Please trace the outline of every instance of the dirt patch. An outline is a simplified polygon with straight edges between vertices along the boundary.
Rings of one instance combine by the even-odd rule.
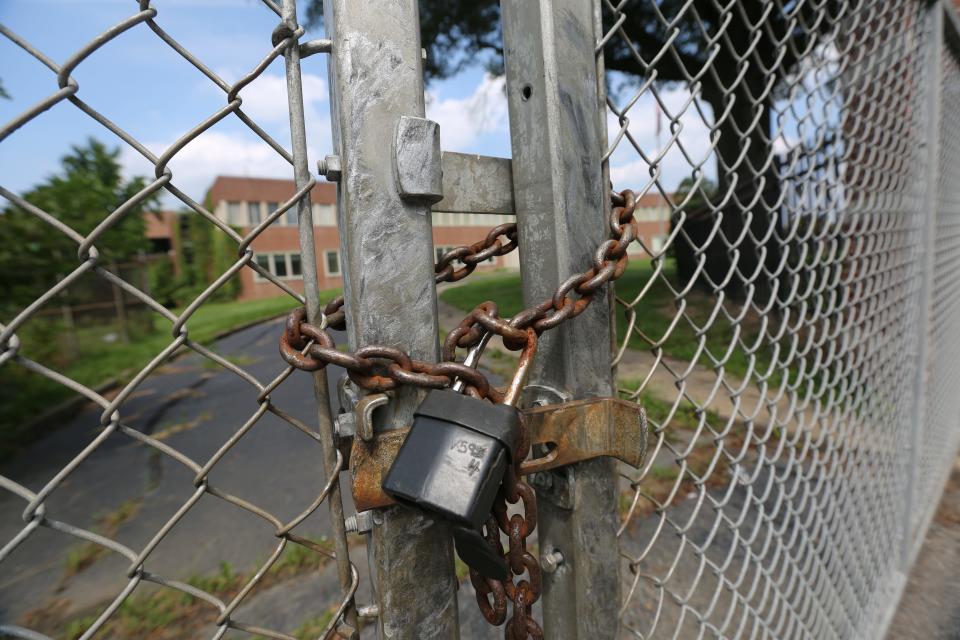
[[[897,611],[887,636],[887,640],[960,640],[960,459],[958,459],[943,495],[922,547],[915,561]]]

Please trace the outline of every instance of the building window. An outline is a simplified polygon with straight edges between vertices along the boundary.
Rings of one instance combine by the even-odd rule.
[[[278,208],[278,203],[274,202],[266,202],[265,205],[266,207],[267,217],[271,216]]]
[[[313,204],[314,214],[314,226],[336,226],[336,216],[334,206],[327,204]]]
[[[287,277],[288,273],[286,255],[284,254],[273,254],[273,268],[274,266],[273,274],[280,278]]]
[[[653,252],[660,252],[663,248],[665,240],[665,236],[661,235],[657,235],[652,238],[652,248]]]
[[[239,202],[227,202],[227,224],[238,226],[246,224],[243,214],[243,203]]]
[[[283,216],[285,224],[289,226],[297,226],[298,222],[297,211],[297,206],[293,205],[288,209],[284,212]]]
[[[250,226],[255,226],[261,224],[261,216],[260,203],[250,203],[250,206],[248,207],[248,211]]]
[[[258,254],[254,257],[257,264],[273,276],[280,279],[298,279],[302,277],[302,268],[301,257],[298,252],[291,252],[287,253],[266,253]],[[262,281],[265,279],[259,272],[255,272],[254,276],[256,281]]]
[[[334,251],[325,251],[326,276],[337,276],[341,275],[339,252],[334,250]]]

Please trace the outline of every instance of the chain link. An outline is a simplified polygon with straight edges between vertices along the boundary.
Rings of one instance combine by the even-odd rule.
[[[341,296],[326,305],[321,326],[308,323],[303,307],[291,312],[281,335],[280,352],[285,361],[299,369],[312,372],[333,363],[344,368],[355,383],[370,391],[389,391],[403,384],[431,389],[449,387],[457,377],[465,381],[464,393],[498,403],[503,401],[503,393],[493,387],[479,370],[456,361],[456,349],[476,346],[487,332],[500,336],[508,350],[525,350],[522,357],[531,357],[539,335],[584,312],[598,290],[624,273],[628,263],[627,248],[638,236],[635,193],[628,190],[613,195],[609,222],[610,238],[597,247],[592,268],[570,277],[560,285],[552,297],[507,319],[501,318],[496,303],[487,300],[476,307],[445,338],[440,363],[417,360],[395,346],[367,345],[352,353],[340,352],[327,329],[345,329],[344,301]],[[486,578],[471,568],[470,575],[481,613],[495,627],[506,622],[506,640],[541,639],[544,633],[530,611],[541,595],[542,576],[538,560],[525,546],[537,525],[536,492],[523,480],[518,468],[529,452],[530,442],[526,427],[521,425],[521,439],[495,502],[492,515],[484,526],[484,536],[496,553],[506,558],[514,579],[504,582]],[[447,251],[435,265],[436,283],[459,281],[474,271],[477,265],[491,257],[505,255],[517,247],[517,224],[511,223],[495,226],[482,241]],[[521,502],[522,512],[509,515],[507,505]],[[505,552],[500,540],[500,532],[508,536],[509,546]],[[513,615],[507,621],[507,602],[513,602]]]
[[[471,245],[452,248],[443,254],[435,266],[435,283],[456,282],[471,274],[479,264],[491,258],[510,254],[517,246],[517,228],[515,223],[505,223],[491,229],[485,238]],[[325,306],[324,313],[328,327],[338,330],[345,330],[344,297],[339,295]],[[453,261],[459,261],[462,266],[456,268]]]
[[[500,336],[508,349],[516,351],[524,348],[528,342],[527,329],[531,328],[539,335],[580,314],[592,301],[594,293],[623,274],[628,264],[627,248],[638,236],[638,227],[634,215],[636,200],[633,192],[628,190],[614,195],[610,223],[611,238],[602,243],[595,252],[593,266],[585,272],[573,275],[560,285],[552,297],[507,319],[501,318],[496,304],[491,301],[483,302],[471,311],[447,336],[444,342],[441,362],[434,363],[414,359],[397,347],[370,345],[351,353],[341,352],[327,329],[343,330],[345,326],[344,302],[341,296],[327,304],[324,310],[324,320],[320,326],[307,322],[305,309],[296,309],[289,314],[280,342],[281,356],[291,365],[304,371],[316,371],[331,363],[343,367],[354,382],[372,392],[390,391],[400,385],[411,385],[426,388],[446,388],[459,376],[467,381],[467,393],[499,403],[503,395],[490,385],[481,372],[456,362],[456,349],[474,347],[487,331]],[[445,253],[435,267],[437,282],[457,281],[472,272],[476,265],[494,255],[505,255],[516,247],[516,224],[510,223],[493,228],[483,240],[468,247],[458,247]],[[458,259],[464,266],[456,269],[452,263]]]

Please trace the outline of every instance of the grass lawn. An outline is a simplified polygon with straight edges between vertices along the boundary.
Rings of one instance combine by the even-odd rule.
[[[758,339],[760,328],[758,316],[750,313],[740,321],[739,328],[720,312],[711,322],[715,300],[709,293],[691,290],[685,297],[686,305],[683,316],[676,320],[679,312],[674,295],[667,283],[674,283],[674,288],[678,289],[673,260],[669,260],[636,306],[637,316],[635,327],[629,338],[629,349],[648,349],[657,344],[662,347],[666,355],[683,360],[696,359],[701,365],[711,368],[717,366],[715,361],[724,361],[725,370],[739,377],[745,377],[750,369],[750,357],[742,344],[752,345]],[[510,317],[523,309],[520,274],[512,272],[480,276],[464,285],[448,289],[440,295],[442,300],[465,311],[471,310],[480,302],[491,300],[498,304],[501,316]],[[655,277],[649,261],[635,260],[615,285],[617,296],[629,302]],[[628,329],[629,318],[624,307],[617,305],[617,333],[621,345]],[[770,348],[766,345],[757,350],[755,367],[765,371],[770,361]],[[705,339],[706,352],[697,355],[701,336]],[[727,304],[730,314],[739,314],[739,305]],[[730,347],[739,331],[739,340],[734,348]],[[698,327],[710,327],[701,331]]]
[[[130,322],[131,334],[129,343],[105,340],[116,328],[109,322],[79,327],[75,333],[76,357],[66,357],[58,332],[63,329],[59,322],[45,319],[29,320],[18,334],[23,342],[20,353],[92,389],[111,380],[128,380],[172,341],[171,323],[156,314],[131,314]],[[23,445],[39,436],[26,428],[29,421],[75,395],[71,390],[40,375],[27,370],[15,362],[8,362],[0,371],[0,460],[10,457]],[[191,340],[206,344],[229,331],[253,322],[280,315],[297,305],[288,295],[260,300],[205,303],[186,323]],[[325,301],[339,294],[339,289],[322,292]],[[180,353],[188,349],[182,346]]]

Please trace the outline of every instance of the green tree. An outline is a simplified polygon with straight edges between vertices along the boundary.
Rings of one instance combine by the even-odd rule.
[[[609,38],[604,54],[607,71],[620,72],[638,79],[634,86],[655,73],[658,84],[695,81],[701,96],[712,108],[721,135],[718,144],[718,160],[728,171],[718,170],[721,191],[731,170],[749,174],[739,179],[763,174],[770,157],[770,108],[777,79],[795,68],[801,54],[806,51],[822,29],[832,28],[831,14],[841,9],[837,0],[820,3],[801,3],[789,11],[772,9],[768,0],[740,0],[725,7],[713,0],[628,0],[618,3],[625,18],[621,28],[633,39],[629,45],[620,37]],[[492,70],[502,70],[502,47],[499,0],[478,0],[453,4],[444,0],[419,0],[422,41],[429,52],[424,67],[428,79],[448,77],[480,59]],[[308,8],[308,19],[315,24],[322,22],[322,2],[313,0]],[[603,2],[604,29],[611,29],[618,19]],[[741,153],[749,141],[749,148],[741,161]]]
[[[141,177],[124,179],[118,159],[119,149],[111,149],[91,138],[85,145],[73,147],[61,161],[61,171],[21,196],[27,201],[82,235],[87,235],[110,214],[144,188],[149,180]],[[21,308],[79,265],[76,242],[35,215],[12,204],[0,213],[0,289],[5,292],[3,305]],[[144,212],[156,210],[159,198],[155,192],[130,210],[97,239],[95,244],[104,263],[129,259],[148,246],[145,236]]]
[[[703,178],[698,182],[695,178],[688,176],[681,180],[676,189],[673,200],[676,206],[683,206],[685,211],[697,212],[702,209],[708,208],[708,204],[712,201],[716,193],[717,186],[713,181],[708,178]]]

